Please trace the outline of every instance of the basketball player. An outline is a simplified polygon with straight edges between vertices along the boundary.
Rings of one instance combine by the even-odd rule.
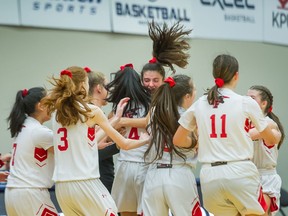
[[[253,161],[257,167],[260,174],[261,182],[263,190],[264,196],[266,202],[268,207],[265,213],[265,216],[274,216],[278,211],[280,206],[280,202],[281,178],[277,173],[276,169],[278,156],[278,151],[280,147],[283,142],[285,135],[283,127],[278,117],[274,113],[272,109],[273,103],[273,96],[269,89],[263,86],[256,85],[251,87],[248,91],[247,95],[250,96],[257,102],[266,118],[267,122],[272,125],[274,134],[277,138],[277,142],[273,145],[269,146],[266,145],[266,141],[262,139],[262,138],[256,129],[252,128],[249,132],[251,137],[254,141],[254,152]]]
[[[112,196],[115,201],[121,216],[125,216],[140,215],[142,212],[141,202],[142,198],[142,192],[145,178],[148,166],[144,163],[144,159],[143,155],[147,148],[147,144],[129,151],[121,150],[117,159],[117,167],[115,175],[115,180],[112,189]],[[120,67],[120,69],[115,75],[115,79],[106,86],[110,93],[107,99],[108,102],[112,102],[112,112],[115,113],[117,105],[122,98],[127,97],[131,98],[122,114],[128,118],[141,118],[146,116],[149,110],[150,98],[150,93],[142,85],[140,76],[134,69],[132,64],[127,64]],[[126,127],[124,137],[132,139],[139,140],[140,138],[139,134],[145,132],[145,128],[130,127]]]
[[[111,194],[112,185],[114,180],[114,166],[113,155],[114,155],[120,152],[115,143],[110,142],[108,143],[104,140],[99,143],[98,142],[99,164],[100,180],[108,190]],[[86,72],[88,73],[89,83],[89,95],[91,98],[91,102],[95,105],[101,108],[107,104],[107,100],[108,92],[106,88],[106,79],[103,73],[99,72],[93,71],[89,68],[85,67]]]
[[[202,216],[195,178],[193,171],[196,167],[197,160],[195,147],[198,140],[194,139],[187,148],[180,148],[173,145],[172,140],[174,134],[178,126],[178,120],[180,116],[192,103],[195,97],[195,89],[191,78],[185,75],[175,75],[164,80],[165,83],[158,88],[153,95],[151,105],[152,109],[147,121],[149,121],[147,129],[151,132],[152,138],[149,147],[145,153],[145,158],[149,158],[150,164],[145,181],[143,193],[143,212],[145,216],[163,215],[168,215],[169,208],[174,216],[190,215],[195,216]]]
[[[52,123],[54,135],[55,161],[55,166],[53,179],[56,183],[56,196],[59,204],[64,214],[69,216],[78,215],[98,215],[115,216],[117,213],[117,208],[109,192],[101,182],[99,178],[98,153],[97,139],[95,136],[95,125],[100,126],[103,130],[111,139],[115,141],[120,148],[129,149],[136,148],[148,142],[149,138],[137,140],[126,139],[113,128],[100,108],[88,103],[88,94],[89,88],[87,71],[80,67],[74,66],[62,71],[59,78],[53,77],[51,81],[54,87],[51,90],[49,95],[45,98],[44,103],[47,106],[49,113],[53,113]],[[122,115],[124,107],[129,99],[126,98],[118,104],[117,111],[114,117],[117,123]]]
[[[16,95],[16,100],[8,118],[10,134],[13,139],[13,146],[12,157],[10,163],[10,174],[8,177],[5,193],[5,205],[8,216],[31,215],[45,215],[58,216],[57,211],[50,198],[48,188],[52,187],[53,183],[52,179],[52,175],[54,167],[53,138],[52,131],[41,124],[51,119],[50,116],[40,100],[47,94],[43,87],[36,87],[28,90],[26,89],[18,91]]]
[[[251,97],[238,95],[234,91],[239,79],[238,62],[233,56],[222,54],[215,58],[213,64],[213,76],[215,80],[215,85],[203,96],[196,101],[181,117],[179,121],[180,125],[173,139],[174,145],[185,147],[191,145],[191,138],[187,135],[197,128],[199,137],[198,159],[202,164],[200,173],[201,187],[203,195],[204,206],[216,216],[249,215],[263,215],[267,207],[266,203],[263,197],[259,174],[256,167],[251,160],[253,156],[253,144],[248,133],[249,129],[246,124],[251,120],[262,137],[266,140],[268,146],[275,144],[276,140],[261,111],[257,103]]]

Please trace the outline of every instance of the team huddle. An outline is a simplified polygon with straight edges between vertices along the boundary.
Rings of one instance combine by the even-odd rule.
[[[275,215],[279,208],[281,179],[276,171],[278,151],[285,137],[283,127],[272,109],[273,97],[268,88],[260,85],[253,85],[244,97],[234,92],[239,80],[239,67],[237,59],[231,55],[221,54],[214,59],[212,73],[215,84],[202,96],[194,102],[196,91],[195,85],[191,77],[176,72],[174,65],[184,69],[188,62],[189,56],[187,52],[190,48],[187,37],[192,30],[185,30],[181,24],[177,23],[169,27],[165,23],[162,27],[152,21],[149,25],[149,35],[153,42],[153,57],[144,66],[139,75],[131,63],[121,66],[109,83],[102,73],[94,71],[87,67],[71,66],[51,78],[52,88],[48,90],[38,87],[18,91],[14,105],[8,118],[9,128],[13,140],[9,174],[5,192],[5,205],[8,216],[59,215],[47,191],[55,184],[56,197],[62,212],[66,216],[80,215],[85,216],[144,216],[206,216]],[[114,180],[106,182],[99,170],[100,152],[113,146],[118,154]],[[203,203],[200,203],[194,172],[198,161],[201,165],[200,178]],[[107,117],[100,108],[108,103],[112,103],[112,110]],[[42,124],[52,119],[52,130]],[[165,77],[167,68],[173,72],[172,76]]]

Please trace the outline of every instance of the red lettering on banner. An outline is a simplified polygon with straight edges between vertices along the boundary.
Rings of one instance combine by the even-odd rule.
[[[288,2],[288,0],[279,0],[279,2],[281,5],[281,6],[277,8],[281,9],[287,9],[286,6],[286,5]]]

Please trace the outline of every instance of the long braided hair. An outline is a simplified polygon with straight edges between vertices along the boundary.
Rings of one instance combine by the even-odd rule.
[[[267,103],[266,107],[265,108],[264,113],[276,123],[281,133],[281,138],[278,144],[278,149],[279,149],[285,137],[285,132],[283,126],[280,121],[277,115],[272,111],[273,101],[273,96],[271,92],[267,87],[259,85],[254,85],[249,88],[250,90],[254,90],[258,91],[261,98],[261,101],[266,101]]]

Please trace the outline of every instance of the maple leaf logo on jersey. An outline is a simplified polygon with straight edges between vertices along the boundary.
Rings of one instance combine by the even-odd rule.
[[[246,118],[244,126],[245,131],[248,133],[250,129],[252,129],[253,128],[252,123],[250,120],[251,119]]]
[[[224,98],[230,98],[226,96],[219,96],[219,98],[218,99],[214,101],[213,108],[218,108],[218,106],[221,102],[223,105],[224,101]]]

